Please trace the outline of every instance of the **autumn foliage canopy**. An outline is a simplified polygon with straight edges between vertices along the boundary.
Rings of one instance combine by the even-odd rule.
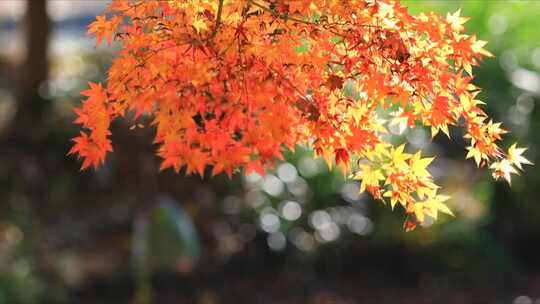
[[[114,0],[105,13],[89,26],[89,32],[95,35],[97,43],[117,41],[120,49],[109,70],[107,85],[92,83],[82,94],[87,97],[76,110],[78,123],[84,128],[70,152],[83,158],[82,168],[100,165],[112,148],[109,127],[114,119],[128,116],[136,126],[151,125],[156,131],[157,154],[162,158],[161,168],[203,175],[208,168],[212,175],[224,172],[229,176],[242,168],[246,174],[271,168],[285,149],[293,149],[298,144],[309,145],[331,165],[335,164],[344,172],[361,181],[361,192],[366,190],[379,200],[389,202],[392,208],[400,204],[407,213],[406,229],[412,229],[427,216],[437,218],[438,212],[452,214],[427,168],[434,158],[424,158],[420,152],[407,153],[404,145],[393,145],[388,132],[390,126],[397,125],[408,128],[430,128],[432,137],[441,132],[449,136],[450,125],[463,128],[468,144],[466,157],[474,159],[477,165],[490,167],[496,179],[501,177],[510,182],[510,175],[529,163],[522,155],[525,149],[512,145],[506,152],[496,144],[506,131],[486,116],[477,97],[480,89],[472,84],[473,68],[482,57],[492,55],[483,48],[486,42],[464,32],[466,19],[457,12],[444,17],[434,13],[423,13],[413,17],[398,1],[358,0],[188,0],[146,1]]]

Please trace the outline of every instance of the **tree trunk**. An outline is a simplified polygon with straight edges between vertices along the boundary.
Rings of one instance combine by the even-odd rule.
[[[40,88],[45,85],[48,77],[48,43],[50,31],[50,21],[47,12],[47,0],[28,0],[26,14],[24,19],[26,55],[21,67],[17,87],[17,94],[19,105],[16,120],[17,127],[35,123],[41,121],[48,102],[39,94]]]

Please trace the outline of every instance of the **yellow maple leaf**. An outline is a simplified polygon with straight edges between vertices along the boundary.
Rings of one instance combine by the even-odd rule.
[[[471,48],[475,53],[479,53],[485,56],[489,57],[493,57],[494,55],[490,52],[486,50],[483,48],[487,43],[487,41],[480,40],[476,40],[472,43]],[[475,39],[474,35],[473,38]]]
[[[465,159],[474,158],[475,161],[478,167],[480,166],[481,162],[484,157],[480,150],[472,146],[471,147],[467,147],[468,152]]]
[[[200,19],[196,19],[196,20],[192,22],[192,25],[195,30],[199,33],[203,30],[208,30],[208,27],[204,21]]]
[[[434,159],[433,157],[427,158],[421,158],[421,153],[420,151],[416,153],[415,153],[410,160],[410,167],[414,175],[420,178],[423,177],[431,176],[429,172],[427,171],[427,167]]]
[[[426,207],[426,214],[427,214],[435,219],[437,219],[439,211],[446,214],[453,216],[455,215],[453,213],[444,202],[448,200],[450,198],[449,196],[441,195],[437,195],[434,197],[429,199],[424,202],[424,206]]]
[[[360,192],[364,192],[367,187],[379,187],[379,180],[384,180],[384,176],[380,169],[373,169],[372,165],[363,164],[359,164],[360,170],[355,174],[354,179],[358,180],[362,180],[360,190]]]
[[[522,164],[526,164],[530,165],[534,164],[524,157],[521,155],[528,149],[526,148],[517,148],[515,143],[508,150],[507,158],[510,163],[516,167],[521,170],[523,170],[522,165]]]
[[[468,17],[462,17],[460,16],[461,12],[461,9],[458,9],[457,11],[452,14],[448,13],[447,12],[446,21],[449,22],[452,28],[457,31],[462,31],[465,29],[464,28],[463,24],[467,22],[470,18]]]
[[[410,159],[412,155],[404,152],[405,145],[403,144],[396,148],[392,148],[390,155],[391,160],[394,165],[397,169],[404,169],[408,168],[408,164],[407,164],[406,160]]]

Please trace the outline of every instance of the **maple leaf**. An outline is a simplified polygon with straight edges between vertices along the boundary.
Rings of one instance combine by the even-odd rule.
[[[478,148],[471,146],[472,147],[467,147],[468,152],[465,159],[474,158],[475,161],[478,167],[480,167],[482,159],[488,157],[484,155]]]
[[[412,231],[412,230],[416,229],[417,225],[420,224],[417,220],[414,219],[410,216],[408,216],[405,221],[403,227],[406,232]]]
[[[493,176],[495,179],[504,178],[510,185],[511,183],[511,174],[518,174],[518,172],[512,165],[509,160],[505,159],[501,159],[503,160],[495,162],[489,166],[491,167],[489,168],[493,169]]]
[[[392,150],[390,153],[390,158],[395,167],[399,169],[404,169],[408,168],[408,164],[406,161],[411,158],[412,154],[404,153],[405,145],[403,144],[396,148],[392,148]]]
[[[354,179],[361,180],[360,192],[364,192],[367,187],[378,188],[379,186],[379,181],[384,180],[384,176],[380,169],[373,169],[372,166],[364,164],[359,165],[360,169],[354,176]]]
[[[439,211],[449,215],[454,216],[453,212],[452,212],[444,202],[448,200],[451,197],[442,195],[438,195],[434,197],[429,199],[423,203],[425,208],[424,212],[436,220],[438,216]]]
[[[409,162],[410,163],[410,167],[413,172],[414,175],[421,178],[424,177],[430,176],[430,174],[427,170],[427,166],[435,159],[433,157],[429,158],[421,158],[421,152],[419,151],[413,155]]]
[[[88,34],[95,34],[96,38],[96,46],[100,44],[103,39],[109,44],[111,41],[113,35],[121,21],[121,18],[118,16],[114,16],[108,21],[105,16],[97,16],[95,21],[91,23],[88,27]]]
[[[113,150],[111,145],[110,140],[106,139],[100,141],[96,141],[89,136],[85,133],[81,131],[80,136],[73,139],[75,143],[68,153],[68,155],[77,154],[84,159],[81,167],[81,171],[86,169],[92,165],[95,169],[104,162],[105,158],[107,152],[112,152]]]
[[[348,166],[349,160],[349,155],[346,149],[340,148],[336,150],[335,155],[336,165],[338,165],[341,163],[347,164]]]
[[[448,13],[446,17],[446,22],[447,20],[450,24],[453,30],[460,32],[464,30],[464,28],[463,24],[467,22],[467,21],[471,18],[459,16],[461,15],[461,9],[458,9],[457,11],[452,14]]]
[[[207,153],[202,152],[200,149],[191,149],[188,155],[185,156],[187,157],[186,166],[187,174],[190,174],[196,172],[201,176],[205,175],[204,174],[204,170],[208,161],[208,157]]]
[[[327,80],[326,85],[330,90],[341,89],[343,86],[344,81],[343,77],[341,77],[333,74],[329,76],[329,77]]]
[[[521,155],[528,149],[526,148],[517,148],[515,143],[508,149],[507,158],[511,165],[518,167],[517,168],[523,171],[522,164],[524,164],[532,165],[533,163]]]
[[[193,28],[199,33],[204,30],[208,30],[208,26],[207,25],[204,21],[200,19],[196,19],[192,24]]]
[[[475,40],[471,46],[472,51],[478,54],[481,54],[488,57],[493,57],[494,55],[490,52],[486,50],[483,48],[487,43],[487,41],[479,40]]]

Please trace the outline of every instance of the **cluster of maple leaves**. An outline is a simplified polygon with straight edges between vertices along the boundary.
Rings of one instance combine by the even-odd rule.
[[[398,1],[360,0],[170,0],[166,1],[114,0],[105,15],[99,16],[89,27],[89,32],[95,34],[97,43],[118,41],[121,47],[109,70],[107,87],[92,82],[89,89],[82,92],[87,98],[77,110],[77,122],[84,128],[71,151],[84,159],[82,169],[101,164],[112,149],[109,128],[112,120],[129,115],[156,128],[157,154],[163,159],[161,167],[203,175],[208,167],[213,175],[224,172],[229,176],[243,167],[246,174],[254,171],[262,173],[280,158],[284,149],[294,149],[295,144],[308,144],[331,165],[335,162],[340,169],[361,181],[361,191],[369,191],[375,198],[402,206],[408,215],[405,227],[411,230],[427,216],[436,218],[439,212],[452,214],[427,168],[434,158],[422,158],[421,153],[407,154],[404,145],[396,147],[390,143],[387,136],[389,125],[398,124],[411,128],[429,127],[434,137],[440,130],[449,136],[448,125],[462,126],[469,141],[467,158],[473,158],[478,166],[489,165],[495,178],[503,177],[510,182],[510,175],[530,162],[521,155],[525,149],[512,146],[506,153],[496,144],[505,132],[498,123],[493,123],[479,106],[484,103],[476,99],[479,89],[471,83],[473,76],[472,69],[483,56],[492,56],[483,48],[486,42],[464,33],[466,19],[457,12],[444,17],[433,13],[424,13],[412,17]],[[382,114],[391,115],[392,119],[382,119]]]

